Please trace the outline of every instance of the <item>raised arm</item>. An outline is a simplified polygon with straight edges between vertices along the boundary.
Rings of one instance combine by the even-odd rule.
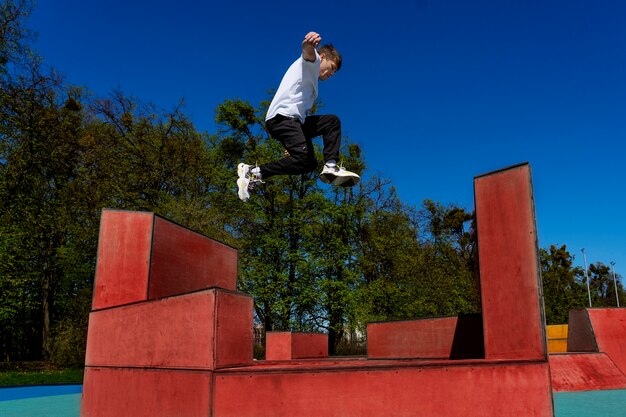
[[[302,55],[305,60],[312,62],[316,60],[315,48],[316,49],[320,43],[322,38],[318,33],[314,32],[309,32],[305,37],[302,43]]]

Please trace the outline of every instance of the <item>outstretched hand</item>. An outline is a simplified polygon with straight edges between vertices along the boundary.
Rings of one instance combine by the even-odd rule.
[[[306,34],[304,39],[302,43],[302,54],[304,59],[313,63],[316,59],[315,50],[321,42],[322,38],[318,33],[314,32],[310,32]]]
[[[320,43],[322,39],[320,35],[318,33],[314,32],[309,32],[309,33],[305,35],[305,37],[303,41],[303,47],[307,44],[312,46],[316,49]]]

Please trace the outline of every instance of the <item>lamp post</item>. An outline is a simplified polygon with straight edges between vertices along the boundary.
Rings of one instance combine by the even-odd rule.
[[[614,267],[615,263],[616,262],[612,261],[610,263],[612,267],[612,271],[614,283],[615,292],[616,296],[617,307],[619,308],[620,306],[618,291],[616,281],[615,269]]]
[[[588,273],[587,268],[587,264],[585,250],[584,248],[580,250],[583,254],[585,267],[585,275],[587,286],[588,295],[589,305],[590,309],[592,306],[592,304],[590,292],[590,287]]]

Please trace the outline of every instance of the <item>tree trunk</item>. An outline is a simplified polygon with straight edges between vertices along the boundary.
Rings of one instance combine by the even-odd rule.
[[[52,338],[50,326],[50,315],[52,297],[51,284],[51,272],[47,270],[43,272],[42,293],[42,359],[48,360],[50,357],[52,346]]]

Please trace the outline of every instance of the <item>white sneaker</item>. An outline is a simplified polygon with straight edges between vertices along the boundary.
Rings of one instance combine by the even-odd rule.
[[[250,198],[248,187],[250,182],[249,177],[249,171],[252,166],[242,163],[238,164],[238,178],[237,182],[238,190],[238,195],[241,200],[245,202]]]
[[[251,172],[252,166],[241,162],[238,166],[238,178],[237,182],[238,190],[238,195],[241,200],[245,202],[249,200],[250,196],[250,191],[258,184],[263,182],[259,177]]]
[[[322,171],[320,174],[320,178],[323,182],[328,183],[333,185],[344,186],[344,187],[357,185],[360,180],[360,176],[352,172],[345,170],[344,168],[337,165],[330,167],[325,164]]]

